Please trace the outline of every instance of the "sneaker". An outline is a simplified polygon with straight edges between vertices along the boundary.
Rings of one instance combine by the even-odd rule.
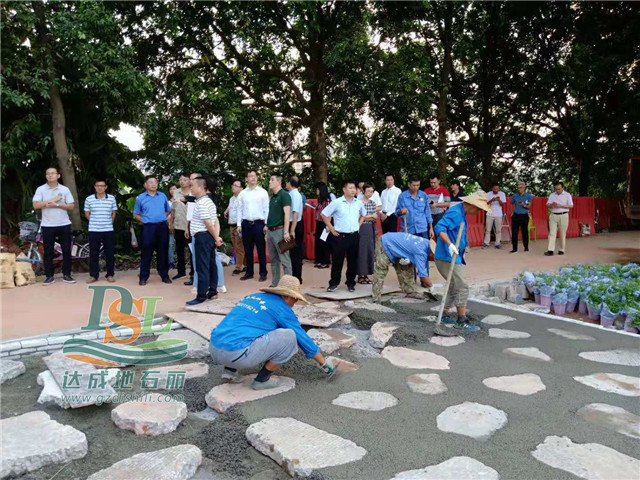
[[[193,285],[193,279],[190,280],[185,282],[184,283],[185,286],[189,286]]]
[[[554,254],[554,252],[552,251],[547,251],[543,254],[546,256],[553,256]]]
[[[452,324],[456,324],[458,319],[456,318],[458,317],[454,317],[447,315],[443,315],[441,322],[443,324],[447,324],[451,325]]]
[[[466,332],[476,332],[480,330],[480,327],[466,322],[457,322],[454,324],[454,328],[457,329],[462,330]]]
[[[499,245],[495,245],[496,250],[497,249],[501,249],[503,248],[502,245],[498,244]]]
[[[107,276],[106,279],[107,281],[112,283],[115,282],[115,277],[113,276]]]
[[[512,253],[517,253],[517,250],[512,250],[508,253],[514,254]]]
[[[47,277],[43,283],[43,286],[48,286],[53,284],[54,282],[55,284],[55,280],[53,276],[49,277]]]
[[[482,248],[484,249],[488,249],[489,247],[489,245],[488,244],[484,244]]]
[[[254,380],[251,385],[253,390],[261,390],[277,388],[279,386],[279,382],[275,379],[274,380],[273,378],[263,382],[258,382]]]
[[[186,302],[187,307],[188,306],[191,306],[200,304],[206,301],[206,299],[202,299],[196,298],[194,299]]]
[[[219,287],[218,288],[218,292],[221,293],[227,293],[227,289],[226,286],[221,286]]]
[[[243,379],[241,374],[236,370],[232,370],[225,367],[221,376],[222,379],[234,384],[242,383]]]
[[[327,292],[334,292],[339,288],[336,286],[330,286],[327,288]]]
[[[63,282],[66,283],[71,284],[75,284],[76,282],[76,280],[70,275],[64,275],[63,278]]]
[[[186,276],[186,274],[181,274],[179,273],[175,275],[172,278],[172,280],[176,280],[180,278],[182,278]]]
[[[98,278],[89,276],[91,277],[88,277],[85,283],[90,284],[94,283],[98,281]]]

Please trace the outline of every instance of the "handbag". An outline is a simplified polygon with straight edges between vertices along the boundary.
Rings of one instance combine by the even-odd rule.
[[[295,247],[297,246],[297,241],[293,239],[287,242],[287,241],[283,239],[277,243],[278,247],[278,248],[281,254],[283,254]]]

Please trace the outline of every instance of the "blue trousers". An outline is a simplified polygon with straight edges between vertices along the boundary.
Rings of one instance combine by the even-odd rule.
[[[140,266],[140,280],[148,280],[150,273],[150,266],[154,251],[156,251],[157,265],[158,274],[163,278],[168,278],[168,256],[169,230],[167,222],[161,222],[159,223],[148,223],[143,225],[142,232],[142,245],[141,243],[142,254]]]
[[[205,231],[196,234],[194,238],[195,242],[196,272],[198,277],[197,294],[197,298],[201,300],[205,300],[208,294],[217,294],[218,275],[216,261],[216,249],[214,240],[210,233]]]

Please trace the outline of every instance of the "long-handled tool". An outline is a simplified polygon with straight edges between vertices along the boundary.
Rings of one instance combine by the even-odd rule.
[[[447,328],[442,326],[441,322],[448,294],[457,256],[454,252],[451,259],[450,268],[447,277],[442,297],[434,333],[441,336],[456,336],[456,333]],[[464,223],[461,221],[455,245],[458,250],[460,243],[464,228]]]

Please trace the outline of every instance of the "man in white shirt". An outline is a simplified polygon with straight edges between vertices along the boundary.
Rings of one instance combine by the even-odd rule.
[[[239,205],[237,222],[238,232],[242,237],[247,263],[246,274],[239,279],[246,280],[254,278],[254,265],[253,256],[255,247],[259,260],[259,282],[267,281],[266,254],[266,242],[265,237],[267,230],[266,221],[269,209],[269,196],[266,190],[258,186],[257,172],[251,169],[247,175],[247,187],[238,196]]]
[[[563,182],[557,181],[554,187],[555,191],[548,197],[547,206],[551,208],[549,223],[548,250],[543,254],[546,256],[551,256],[554,254],[557,232],[560,231],[560,241],[561,245],[557,255],[564,255],[566,244],[566,234],[569,224],[569,212],[573,207],[572,196],[564,190]]]
[[[291,236],[297,245],[290,250],[290,254],[292,269],[292,275],[296,277],[302,285],[302,268],[304,255],[303,250],[304,233],[303,214],[304,204],[302,196],[299,191],[300,183],[298,177],[293,176],[286,182],[286,187],[291,197],[291,219],[290,232]]]
[[[487,249],[490,245],[491,230],[495,226],[495,249],[502,249],[501,241],[501,237],[503,213],[502,207],[506,202],[506,197],[504,192],[500,191],[500,187],[498,183],[494,183],[491,191],[487,193],[486,201],[490,208],[490,212],[486,214],[484,244],[483,248]]]
[[[49,167],[46,171],[47,182],[37,188],[32,200],[34,210],[42,209],[42,220],[41,225],[44,242],[44,261],[45,276],[44,287],[54,284],[54,268],[53,264],[54,246],[57,238],[61,246],[63,258],[63,282],[72,284],[77,282],[71,276],[72,263],[71,250],[72,237],[71,230],[71,223],[68,212],[74,208],[75,202],[70,190],[63,185],[59,184],[60,174],[57,167]]]
[[[383,233],[393,232],[397,232],[397,217],[395,213],[397,204],[398,198],[402,190],[395,186],[395,180],[393,174],[388,173],[385,178],[386,189],[382,191],[381,198],[382,208],[380,217]]]
[[[227,218],[230,226],[232,244],[235,252],[236,260],[236,266],[231,275],[237,275],[246,272],[246,262],[243,242],[238,231],[238,224],[239,206],[238,197],[243,189],[243,186],[241,180],[233,180],[232,189],[233,196],[229,199],[229,205],[224,214],[225,218]]]

